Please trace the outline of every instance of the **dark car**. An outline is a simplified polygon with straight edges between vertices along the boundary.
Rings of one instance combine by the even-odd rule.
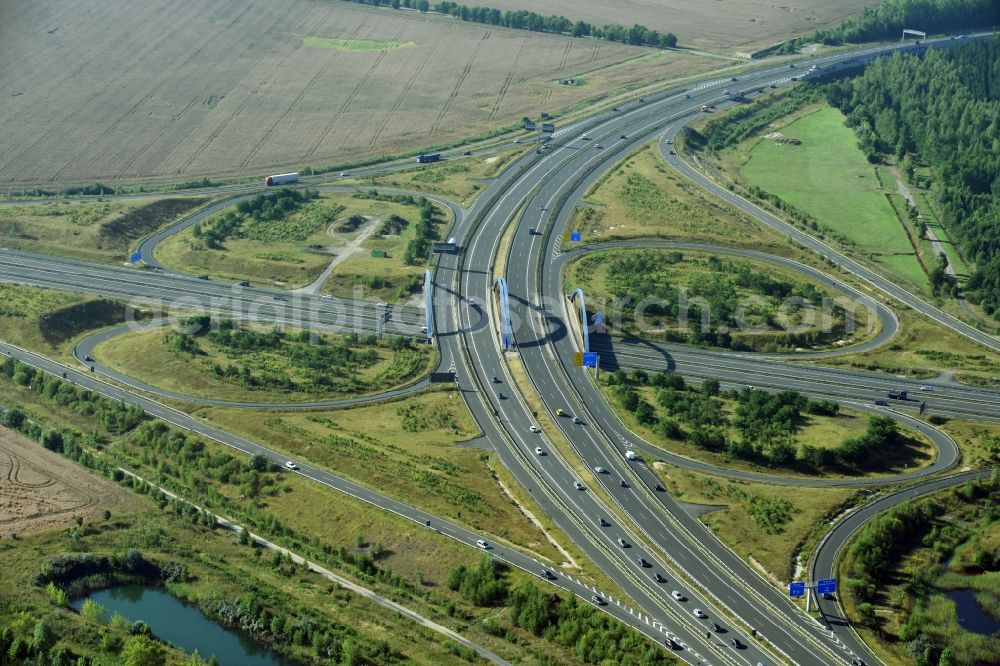
[[[663,486],[661,484],[657,483],[655,486],[655,490],[659,492],[664,492],[665,490]]]
[[[667,582],[665,578],[659,573],[655,573],[654,576],[655,580],[659,583],[663,583]]]
[[[880,400],[874,400],[874,404],[880,406],[888,406],[889,403],[885,400],[878,399]]]
[[[681,650],[682,646],[673,638],[670,638],[665,641],[666,646],[673,650]]]
[[[251,283],[247,280],[243,280],[238,283],[238,286],[243,287],[249,287]]]
[[[620,486],[623,488],[627,488],[629,487],[627,483],[623,478],[621,481],[620,479]]]
[[[550,580],[555,580],[556,578],[554,574],[547,569],[543,569],[540,574],[543,579]]]
[[[745,646],[736,638],[732,638],[734,639],[731,639],[730,643],[734,648],[739,649],[744,649]]]
[[[203,280],[208,280],[209,278],[209,276],[205,274],[198,276],[198,279]]]
[[[649,568],[651,565],[645,559],[640,557],[637,561],[642,568]]]
[[[470,156],[472,155],[472,151],[471,150],[467,150],[463,152],[464,157],[465,156]]]
[[[714,622],[713,623],[713,630],[717,633],[722,632],[723,628],[718,623]]]

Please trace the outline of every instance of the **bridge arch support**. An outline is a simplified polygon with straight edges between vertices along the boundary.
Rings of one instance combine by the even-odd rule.
[[[425,304],[425,315],[426,339],[429,345],[433,342],[434,327],[433,318],[433,291],[434,289],[431,274],[429,269],[425,269],[424,280]]]
[[[505,278],[497,277],[494,284],[494,289],[499,305],[499,335],[501,346],[504,351],[509,351],[513,349],[513,333],[510,312],[508,287]]]
[[[580,328],[582,333],[583,343],[583,350],[585,353],[590,352],[589,343],[589,330],[590,324],[586,306],[585,296],[581,288],[577,288],[567,296],[569,300],[578,304],[580,313]]]

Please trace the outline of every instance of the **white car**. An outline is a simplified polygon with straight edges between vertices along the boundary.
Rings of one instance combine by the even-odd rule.
[[[702,610],[695,608],[692,612],[695,617],[701,619],[707,619],[708,617]]]
[[[286,469],[291,470],[298,470],[299,468],[297,464],[293,461],[289,460],[287,461],[286,461],[284,465]]]
[[[929,392],[933,392],[934,390],[934,386],[925,385],[920,387],[920,391]]]
[[[579,481],[575,481],[574,483],[574,487],[578,490],[583,490],[585,489],[584,485],[580,482]]]
[[[322,299],[327,300],[332,300],[333,298],[334,297],[330,294],[324,294],[322,297]]]
[[[600,466],[596,466],[593,468],[595,473],[600,474],[606,474],[608,471],[604,468]]]
[[[630,450],[626,450],[625,455],[626,459],[631,460],[636,460],[637,456],[635,452]]]
[[[345,177],[349,175],[348,172],[344,171],[345,172],[340,172],[340,177]]]
[[[684,601],[685,599],[684,595],[680,593],[681,592],[675,590],[671,592],[671,595],[675,600],[680,601]]]
[[[530,425],[529,427],[530,431],[534,433],[538,433],[540,432],[540,428],[536,425]]]
[[[478,547],[485,550],[489,550],[491,547],[488,542],[482,539],[478,539],[476,543],[477,547]]]
[[[540,456],[544,455],[543,451],[541,447],[535,447],[535,454],[539,456]]]
[[[420,325],[420,332],[426,334],[428,331],[428,329],[426,325],[422,325],[421,327]]]

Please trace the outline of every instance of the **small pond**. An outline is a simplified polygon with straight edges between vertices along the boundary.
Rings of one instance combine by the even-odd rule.
[[[208,618],[196,607],[182,602],[165,591],[136,585],[131,585],[95,591],[87,597],[74,600],[72,606],[78,611],[88,597],[108,610],[106,621],[117,612],[131,621],[144,621],[156,636],[191,654],[196,649],[205,660],[214,654],[221,666],[284,666],[287,662],[279,655],[258,645],[234,631],[224,628]]]
[[[975,590],[966,588],[967,589],[950,590],[945,592],[946,596],[955,602],[957,618],[961,627],[970,632],[985,635],[991,635],[1000,631],[1000,623],[980,608],[975,599]]]

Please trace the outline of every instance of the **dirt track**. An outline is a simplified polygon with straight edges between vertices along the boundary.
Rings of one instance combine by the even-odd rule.
[[[83,516],[88,521],[96,519],[106,508],[114,513],[122,508],[129,495],[123,490],[78,467],[73,463],[8,429],[0,428],[0,536],[7,538],[13,533],[23,534],[71,526],[76,516]]]

